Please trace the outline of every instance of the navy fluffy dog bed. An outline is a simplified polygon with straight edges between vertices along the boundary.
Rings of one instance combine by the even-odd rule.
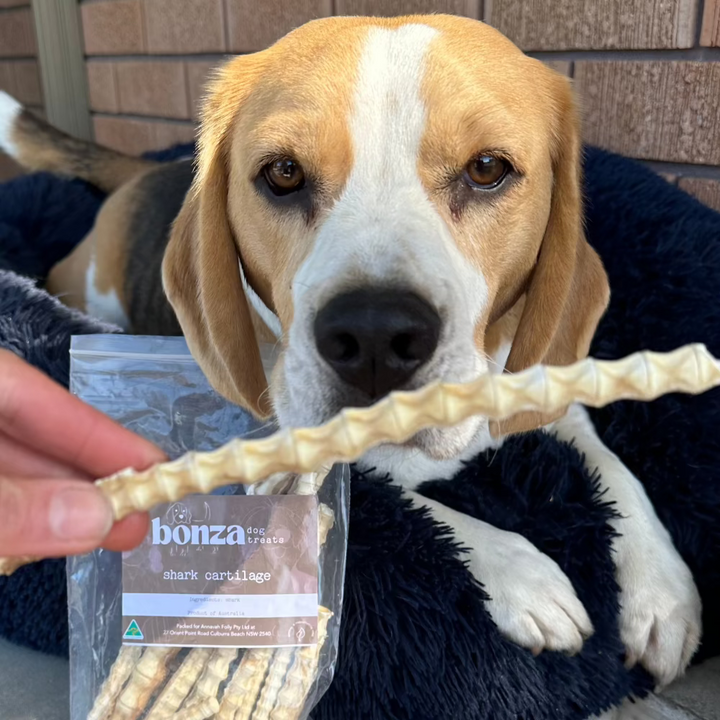
[[[401,500],[398,489],[386,480],[354,474],[344,616],[336,679],[313,716],[316,720],[579,719],[601,711],[629,695],[643,696],[653,684],[641,668],[626,672],[618,632],[618,604],[607,521],[613,510],[599,495],[574,448],[538,433],[511,440],[497,455],[477,457],[453,482],[426,486],[425,492],[449,505],[527,537],[557,561],[571,579],[597,630],[576,658],[546,651],[537,658],[500,637],[484,607],[483,588],[470,577],[450,533]],[[589,147],[586,153],[587,228],[590,241],[601,254],[610,275],[613,298],[591,350],[596,357],[616,358],[641,349],[670,350],[689,342],[704,342],[720,356],[720,216],[636,163]],[[720,393],[714,392],[700,397],[668,396],[649,404],[624,402],[592,414],[604,440],[644,482],[658,512],[695,575],[704,603],[704,643],[698,659],[720,652]],[[80,240],[91,224],[102,197],[83,184],[35,174],[0,186],[0,268],[39,279]],[[14,273],[0,273],[0,342],[65,384],[67,382],[69,335],[106,330],[98,323],[69,312]],[[67,653],[64,565],[50,560],[0,580],[0,633],[13,641],[59,655]],[[188,152],[186,146],[157,156],[166,160]]]

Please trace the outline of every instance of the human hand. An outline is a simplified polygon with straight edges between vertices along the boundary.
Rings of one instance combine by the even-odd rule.
[[[8,351],[0,350],[0,556],[58,557],[88,552],[100,547],[118,551],[132,548],[141,543],[148,530],[147,514],[134,514],[115,524],[109,502],[91,482],[127,467],[143,469],[166,458],[156,446],[120,426],[100,412],[82,402],[46,376]]]

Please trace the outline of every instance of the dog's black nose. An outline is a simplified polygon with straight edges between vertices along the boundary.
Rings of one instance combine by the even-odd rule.
[[[400,387],[425,363],[431,358],[438,344],[441,326],[441,320],[436,310],[415,293],[386,290],[361,289],[334,297],[317,315],[314,326],[316,345],[321,356],[345,382],[361,391],[374,400]]]

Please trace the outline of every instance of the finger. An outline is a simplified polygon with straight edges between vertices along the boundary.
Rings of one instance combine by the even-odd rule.
[[[108,535],[113,524],[112,508],[108,500],[93,484],[80,480],[38,480],[30,481],[0,477],[0,555],[5,556],[27,555],[45,557],[55,557],[88,552],[99,546]]]
[[[73,396],[55,382],[7,351],[0,351],[0,430],[51,457],[80,469],[96,478],[105,476],[127,467],[142,469],[165,459],[163,453],[151,443],[118,425],[106,416]]]
[[[12,438],[0,433],[0,473],[6,477],[29,478],[42,478],[46,479],[61,478],[71,478],[78,479],[79,471],[66,464],[50,458],[27,446],[19,440]],[[82,479],[91,480],[90,475]]]
[[[108,550],[117,551],[125,551],[133,549],[143,542],[149,531],[149,516],[145,513],[134,513],[115,524],[108,535],[102,543],[102,547]]]

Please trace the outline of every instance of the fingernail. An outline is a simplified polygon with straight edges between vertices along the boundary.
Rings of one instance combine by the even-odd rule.
[[[50,514],[49,523],[52,531],[57,539],[68,541],[77,541],[102,540],[109,532],[113,523],[112,509],[102,494],[92,487],[85,489],[67,489],[57,494],[51,502],[49,510]]]

